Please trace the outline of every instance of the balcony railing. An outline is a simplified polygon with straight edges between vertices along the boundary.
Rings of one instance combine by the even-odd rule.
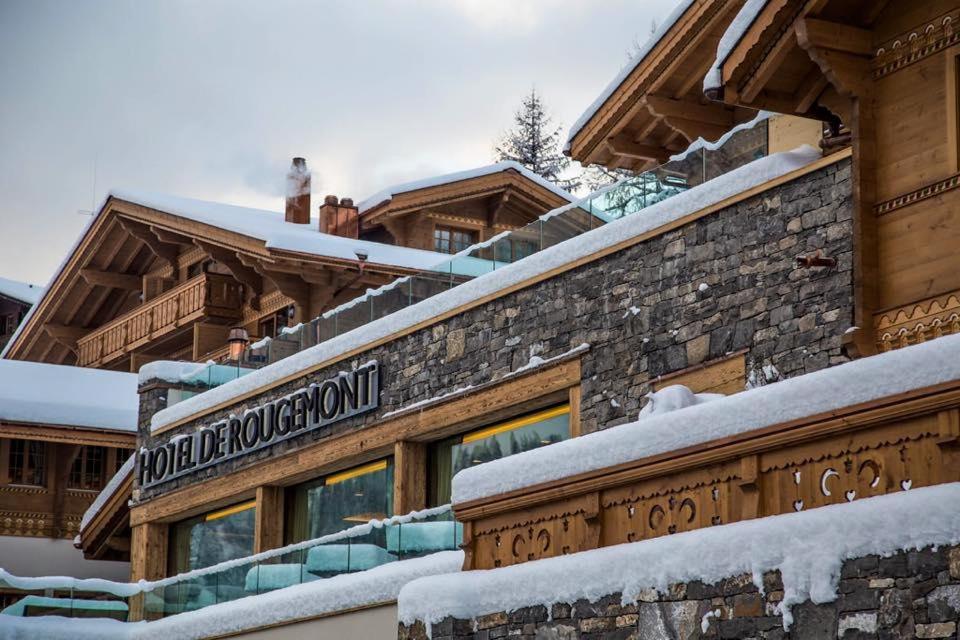
[[[78,366],[98,366],[121,357],[159,337],[163,336],[199,319],[210,317],[231,320],[239,319],[242,309],[243,293],[241,285],[228,276],[210,273],[204,273],[185,282],[109,322],[78,340]]]
[[[449,505],[374,521],[318,538],[158,580],[124,583],[98,579],[77,579],[66,577],[17,577],[0,570],[0,587],[19,596],[0,615],[27,616],[52,615],[89,618],[113,618],[121,621],[160,618],[278,589],[348,573],[364,571],[384,564],[457,549],[462,541],[462,526],[454,521]]]

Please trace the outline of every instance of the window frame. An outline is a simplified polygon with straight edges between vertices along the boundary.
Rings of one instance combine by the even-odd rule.
[[[434,227],[433,234],[433,250],[438,253],[442,253],[453,255],[477,243],[478,235],[476,230],[453,226],[436,224]],[[458,243],[457,239],[457,235],[462,236],[466,239],[467,244]],[[446,242],[448,248],[444,249],[439,247],[437,242]],[[446,238],[440,238],[437,234],[446,234]]]
[[[29,487],[46,487],[48,478],[47,473],[48,448],[46,442],[19,438],[9,440],[9,447],[6,460],[7,468],[6,481],[10,485]],[[31,462],[30,448],[35,445],[39,450],[39,482],[26,482],[27,478],[35,473],[36,469]],[[18,442],[22,447],[22,459],[19,476],[15,479],[13,459],[15,453],[14,449]]]

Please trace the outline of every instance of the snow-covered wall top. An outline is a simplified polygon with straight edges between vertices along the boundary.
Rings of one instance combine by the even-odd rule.
[[[0,363],[0,421],[99,428],[135,432],[137,427],[139,402],[137,375],[122,372],[2,359]]]
[[[264,241],[267,247],[345,260],[357,260],[357,250],[367,253],[369,264],[379,264],[419,270],[430,269],[449,259],[448,255],[422,250],[326,234],[319,231],[319,221],[315,219],[309,225],[297,225],[285,222],[283,213],[152,193],[122,190],[113,190],[109,194],[118,199],[165,212]]]
[[[4,296],[32,305],[37,303],[42,296],[45,288],[36,285],[4,278],[0,278],[0,296]]]
[[[318,364],[439,316],[449,311],[512,287],[517,283],[529,280],[628,240],[656,230],[674,221],[813,163],[821,157],[819,152],[809,146],[792,151],[768,156],[646,208],[642,215],[626,217],[587,232],[405,308],[295,354],[243,377],[159,411],[152,417],[152,428],[157,429],[201,413],[245,394],[266,388],[282,379],[296,375]]]
[[[703,90],[717,89],[722,83],[721,73],[724,62],[743,37],[769,0],[747,0],[725,32],[718,44],[716,57],[710,69],[703,79]]]
[[[453,504],[487,497],[624,463],[742,433],[960,379],[960,334],[870,357],[745,391],[738,394],[636,421],[466,469],[453,478]]]
[[[371,209],[389,201],[396,195],[422,189],[494,174],[509,170],[514,170],[542,187],[571,202],[576,199],[573,195],[518,163],[513,161],[505,161],[477,168],[413,181],[392,186],[382,190],[365,199],[358,204],[358,208],[361,215]]]
[[[639,65],[694,2],[694,0],[682,0],[679,4],[663,22],[643,46],[634,54],[630,60],[575,122],[569,129],[565,150],[569,151],[573,139],[635,69]]]
[[[643,590],[652,589],[666,593],[670,585],[697,580],[710,585],[724,579],[750,573],[761,590],[764,572],[780,570],[785,593],[779,607],[786,627],[791,623],[790,607],[808,600],[818,603],[834,601],[842,561],[876,554],[883,556],[906,550],[960,543],[960,484],[953,483],[864,499],[801,512],[739,522],[485,571],[473,571],[416,580],[403,587],[398,600],[400,621],[409,625],[415,621],[436,622],[448,616],[462,619],[543,604],[549,612],[553,603],[572,603],[582,598],[592,602],[619,592],[625,605],[635,602]]]

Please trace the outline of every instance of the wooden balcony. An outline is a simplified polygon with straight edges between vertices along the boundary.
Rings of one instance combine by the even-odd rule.
[[[457,520],[464,523],[465,569],[488,569],[767,516],[778,515],[960,480],[960,385],[952,383],[767,428],[479,500],[453,505]]]
[[[170,336],[182,328],[200,320],[210,319],[226,321],[239,319],[242,311],[243,299],[242,285],[226,275],[204,273],[187,281],[107,323],[78,340],[78,366],[102,366],[123,357],[155,340]]]

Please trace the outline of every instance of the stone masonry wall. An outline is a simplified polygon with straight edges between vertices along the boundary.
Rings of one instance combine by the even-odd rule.
[[[207,476],[256,464],[262,459],[338,434],[377,423],[383,414],[466,386],[485,384],[527,363],[533,355],[552,357],[587,342],[591,349],[581,357],[583,375],[581,424],[585,433],[634,420],[656,377],[744,349],[748,366],[756,370],[771,365],[784,377],[813,371],[846,361],[841,345],[844,332],[853,324],[851,188],[849,160],[843,160],[650,239],[527,288],[499,298],[222,411],[154,437],[143,428],[140,445],[153,446],[176,435],[216,421],[373,359],[379,360],[382,373],[380,408],[289,440],[145,491],[144,499]],[[838,261],[836,268],[798,267],[796,258],[819,250]],[[146,424],[156,403],[145,403],[140,422]]]
[[[782,618],[775,610],[784,593],[778,572],[765,574],[763,593],[753,583],[750,575],[737,576],[712,585],[695,582],[672,585],[668,593],[640,592],[636,603],[623,605],[620,593],[597,600],[553,605],[549,615],[544,605],[486,615],[474,620],[446,619],[432,627],[432,640],[492,640],[498,638],[516,638],[520,640],[685,640],[702,639],[811,640],[883,640],[925,638],[956,638],[960,614],[960,547],[905,552],[889,557],[871,556],[848,561],[843,566],[835,602],[821,604],[806,602],[791,609],[795,620],[785,632]],[[399,627],[400,640],[427,640],[423,623]]]

